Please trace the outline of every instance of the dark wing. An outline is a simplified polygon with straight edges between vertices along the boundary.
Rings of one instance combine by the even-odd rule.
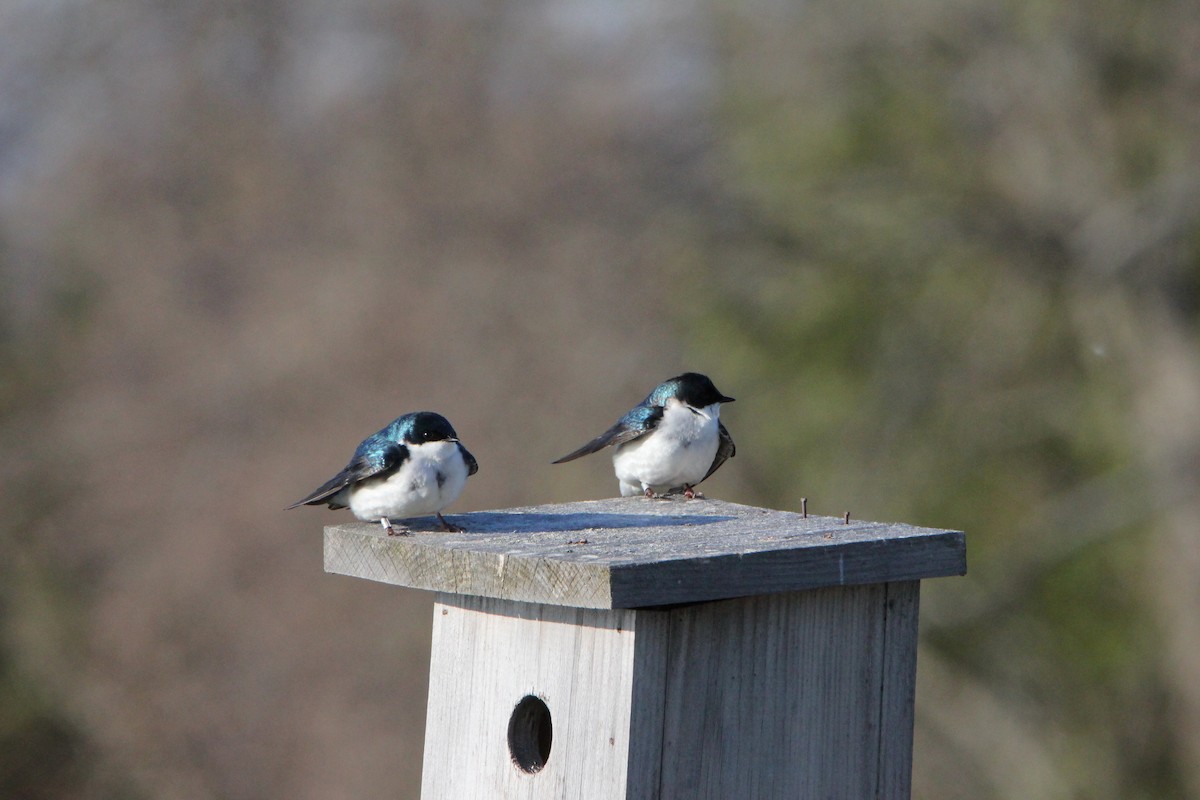
[[[372,477],[385,477],[395,472],[409,456],[408,449],[402,445],[389,442],[381,447],[368,439],[358,449],[349,464],[341,471],[306,497],[289,506],[285,510],[295,508],[301,505],[318,505],[325,501],[331,509],[344,508],[343,504],[330,499],[344,488]]]
[[[468,469],[468,475],[475,475],[478,471],[478,463],[471,453],[459,442],[458,445],[461,455]]]
[[[734,457],[736,450],[735,445],[730,434],[723,424],[719,422],[719,445],[713,461],[708,471],[701,480],[701,482],[710,476],[729,458]]]
[[[564,463],[595,452],[607,446],[617,446],[634,440],[654,430],[663,417],[663,407],[657,406],[639,405],[629,412],[610,428],[602,434],[573,452],[556,460],[554,464]]]

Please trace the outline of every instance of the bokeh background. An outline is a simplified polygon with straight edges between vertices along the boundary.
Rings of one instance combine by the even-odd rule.
[[[698,369],[739,400],[723,415],[740,451],[704,488],[724,500],[827,513],[967,530],[971,574],[924,584],[914,782],[917,798],[1200,798],[1200,4],[1190,0],[1067,2],[1052,0],[804,0],[793,2],[306,0],[4,0],[0,7],[0,790],[2,798],[416,798],[420,771],[431,596],[322,573],[321,526],[347,518],[324,510],[280,511],[343,466],[356,442],[403,411],[430,408],[448,415],[482,466],[453,512],[614,495],[607,458],[549,467],[671,374]]]

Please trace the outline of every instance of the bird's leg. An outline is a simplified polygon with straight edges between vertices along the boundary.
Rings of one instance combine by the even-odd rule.
[[[683,494],[688,500],[698,498],[702,499],[705,497],[699,492],[694,490],[693,486],[685,484],[683,488]]]
[[[439,511],[436,515],[442,526],[443,530],[450,532],[463,532],[464,529],[447,521]]]

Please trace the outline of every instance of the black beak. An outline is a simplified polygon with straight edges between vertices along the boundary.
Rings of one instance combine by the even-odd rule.
[[[734,402],[735,400],[733,397],[722,396],[718,399],[720,403],[725,403]]]

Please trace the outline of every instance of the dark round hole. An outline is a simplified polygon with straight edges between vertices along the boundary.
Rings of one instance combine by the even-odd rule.
[[[552,726],[549,708],[542,699],[532,695],[527,695],[516,705],[509,720],[507,736],[511,757],[516,766],[523,771],[530,774],[539,772],[546,764],[551,750],[552,738]]]

